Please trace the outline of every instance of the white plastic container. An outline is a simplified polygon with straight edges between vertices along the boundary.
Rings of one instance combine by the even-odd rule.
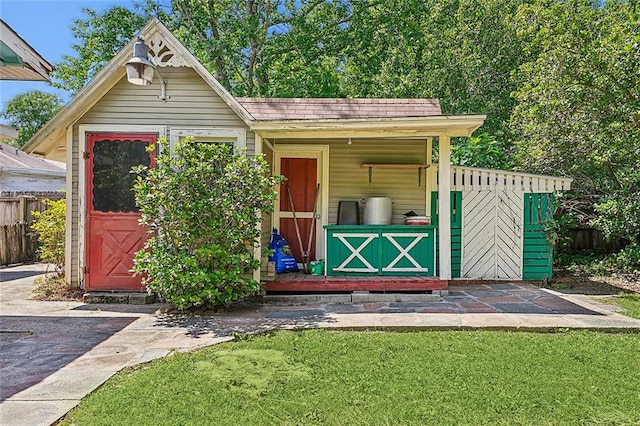
[[[392,202],[391,198],[385,197],[369,197],[364,199],[364,225],[387,225],[391,224],[392,214]]]

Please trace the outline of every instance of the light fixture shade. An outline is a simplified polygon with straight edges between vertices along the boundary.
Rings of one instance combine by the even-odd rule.
[[[130,83],[137,85],[146,85],[151,84],[153,80],[155,67],[148,57],[148,48],[142,39],[139,39],[134,45],[134,55],[126,64],[127,78]]]

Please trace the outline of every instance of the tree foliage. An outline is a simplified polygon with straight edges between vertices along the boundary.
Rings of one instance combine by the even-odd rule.
[[[518,133],[517,160],[523,169],[543,173],[568,175],[574,178],[574,196],[573,209],[587,217],[595,218],[590,206],[595,204],[598,215],[593,222],[610,237],[619,237],[640,243],[640,15],[636,2],[611,1],[602,5],[584,0],[569,2],[546,2],[523,6],[516,17],[522,32],[532,39],[529,49],[535,52],[535,59],[522,65],[518,70],[521,83],[514,95],[518,102],[513,114],[511,124]]]
[[[145,9],[138,8],[133,10],[120,6],[113,6],[101,13],[89,8],[82,8],[84,16],[75,20],[70,28],[74,38],[79,42],[72,46],[76,55],[64,55],[62,61],[58,62],[52,75],[54,87],[69,91],[73,96],[84,87],[87,82],[91,80],[100,69],[105,65],[127,44],[149,19]]]
[[[8,120],[9,125],[17,129],[18,131],[17,147],[21,147],[62,107],[63,103],[62,99],[57,95],[35,90],[33,90],[17,95],[7,102],[1,115]]]
[[[409,98],[430,97],[439,99],[445,114],[487,114],[487,120],[481,130],[502,139],[508,138],[507,123],[515,102],[509,93],[517,88],[511,76],[512,71],[527,59],[523,47],[526,40],[519,38],[510,18],[516,13],[520,0],[391,0],[375,3],[374,7],[355,7],[354,16],[350,23],[346,44],[344,74],[342,78],[343,92],[353,97],[405,97]]]
[[[251,278],[251,273],[260,266],[253,253],[260,243],[261,231],[258,225],[261,219],[259,212],[272,212],[275,195],[273,188],[277,180],[269,175],[269,169],[263,157],[247,157],[242,153],[235,152],[232,144],[195,143],[192,138],[184,138],[176,146],[172,156],[166,148],[157,158],[157,167],[150,169],[139,167],[134,190],[142,215],[142,223],[147,226],[150,235],[143,250],[136,253],[134,270],[143,275],[143,280],[150,292],[157,292],[180,309],[205,305],[226,305],[252,294],[260,289],[260,284]]]
[[[233,0],[213,1],[191,0],[172,0],[172,26],[176,34],[201,62],[211,70],[218,81],[236,96],[335,96],[337,92],[337,42],[341,29],[340,25],[350,19],[347,2],[316,0],[289,1],[285,0],[246,0],[241,2]]]

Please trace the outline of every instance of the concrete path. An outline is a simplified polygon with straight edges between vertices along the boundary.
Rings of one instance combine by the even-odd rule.
[[[42,302],[30,300],[34,278],[44,271],[41,264],[0,269],[0,425],[50,425],[115,373],[126,367],[166,356],[174,351],[189,351],[232,339],[235,333],[249,333],[281,328],[412,329],[499,329],[544,330],[560,328],[605,329],[611,330],[632,329],[640,332],[640,321],[617,314],[614,307],[582,295],[564,295],[524,284],[500,284],[488,286],[453,286],[448,296],[442,298],[425,295],[343,295],[306,298],[302,306],[298,297],[269,299],[265,304],[246,304],[225,312],[196,315],[166,314],[166,305],[88,305],[77,302]]]

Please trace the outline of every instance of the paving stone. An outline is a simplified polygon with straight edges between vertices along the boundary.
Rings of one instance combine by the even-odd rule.
[[[457,304],[461,307],[465,309],[471,309],[469,308],[476,309],[480,309],[489,308],[489,306],[485,303],[474,301],[464,301]]]
[[[553,314],[554,312],[547,308],[533,304],[529,303],[497,303],[490,306],[502,312],[506,313],[523,314]]]
[[[311,310],[300,309],[298,310],[290,310],[274,311],[265,313],[265,318],[279,318],[292,319],[308,317],[321,317],[325,315],[325,312],[322,310],[311,309]]]
[[[328,304],[323,308],[328,312],[338,313],[351,312],[361,312],[362,310],[361,305],[357,305],[344,303],[345,304]]]
[[[506,296],[509,294],[508,293],[504,291],[492,290],[486,290],[488,291],[480,290],[471,290],[467,291],[468,295],[479,298],[496,297]]]
[[[439,295],[429,294],[414,294],[392,293],[386,293],[382,294],[380,293],[358,294],[351,294],[351,299],[353,303],[367,303],[384,302],[388,303],[397,302],[405,303],[422,302],[430,302],[441,301],[442,299]]]
[[[438,314],[445,313],[454,314],[459,313],[459,309],[443,307],[430,307],[428,308],[417,308],[414,312],[421,313],[427,313]]]
[[[129,295],[128,302],[130,304],[138,305],[142,305],[153,304],[155,301],[155,297],[153,294],[143,293],[132,293]]]
[[[496,297],[478,297],[477,301],[491,305],[491,304],[502,303],[526,303],[521,299],[517,297],[508,295]]]
[[[91,292],[83,294],[83,302],[93,304],[120,304],[120,303],[124,304],[128,303],[129,297],[129,293],[121,293],[99,292]]]
[[[510,283],[496,283],[494,284],[489,284],[488,286],[493,289],[498,290],[506,290],[508,291],[518,289],[518,286],[514,284]]]
[[[592,315],[601,315],[600,313],[592,311],[581,306],[555,296],[543,296],[534,300],[534,303],[551,310],[557,314],[569,314]]]
[[[494,308],[487,306],[483,307],[472,307],[464,308],[464,312],[461,313],[495,313],[500,312],[500,311]]]
[[[415,309],[407,308],[383,308],[378,311],[380,313],[415,313],[416,311]]]

